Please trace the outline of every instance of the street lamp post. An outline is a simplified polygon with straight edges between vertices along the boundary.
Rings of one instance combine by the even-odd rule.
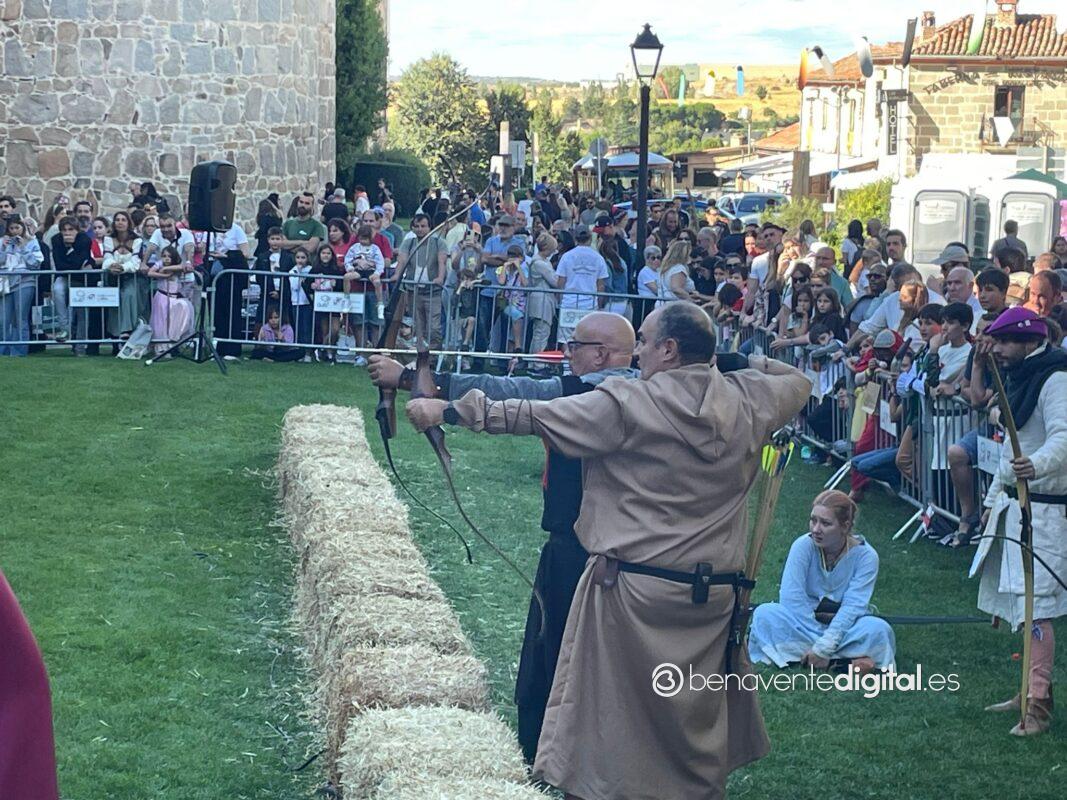
[[[645,24],[644,28],[631,45],[631,50],[636,77],[640,84],[639,174],[638,178],[637,213],[637,262],[638,268],[644,265],[644,253],[647,231],[647,209],[650,87],[656,76],[663,47],[656,35],[650,31],[650,24]]]

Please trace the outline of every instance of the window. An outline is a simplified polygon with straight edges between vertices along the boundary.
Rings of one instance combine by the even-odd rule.
[[[693,186],[715,186],[719,185],[715,172],[711,169],[707,169],[695,168],[693,174]]]
[[[1023,120],[1025,86],[999,86],[995,88],[994,103],[994,117],[1009,117],[1017,127]]]

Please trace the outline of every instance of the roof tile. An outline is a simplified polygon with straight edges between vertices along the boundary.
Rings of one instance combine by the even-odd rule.
[[[980,47],[973,57],[1016,58],[1061,58],[1067,62],[1067,32],[1058,33],[1055,15],[1025,15],[1019,14],[1016,26],[996,27],[994,15],[986,15],[984,25]],[[967,15],[940,27],[929,40],[915,44],[912,56],[925,57],[954,56],[966,56],[967,44],[974,21],[974,15]]]

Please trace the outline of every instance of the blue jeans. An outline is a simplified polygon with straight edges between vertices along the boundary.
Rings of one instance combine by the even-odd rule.
[[[20,286],[8,294],[3,295],[0,307],[0,355],[23,356],[28,355],[28,344],[5,344],[9,342],[28,342],[30,337],[30,315],[36,291],[34,284]]]
[[[851,460],[852,466],[860,473],[874,480],[886,483],[895,489],[899,489],[900,483],[900,474],[895,462],[898,447],[891,447],[871,451],[855,456]]]

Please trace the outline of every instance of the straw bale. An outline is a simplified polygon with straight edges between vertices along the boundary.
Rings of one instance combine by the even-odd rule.
[[[492,779],[456,779],[443,783],[435,777],[428,780],[409,777],[403,778],[391,778],[384,781],[380,788],[370,796],[370,800],[474,800],[543,800],[551,795],[541,791],[531,785]]]
[[[312,648],[313,656],[321,666],[331,668],[343,653],[359,645],[382,646],[394,646],[424,644],[441,653],[452,654],[469,653],[471,648],[450,605],[446,603],[378,595],[351,597],[337,609],[329,623],[317,636]]]
[[[523,783],[526,779],[526,770],[514,736],[506,724],[493,714],[446,708],[405,708],[367,711],[351,720],[339,763],[342,782],[349,797],[363,797],[380,788],[386,779],[401,778],[436,783],[445,783],[454,779],[485,779]]]
[[[320,693],[319,701],[324,711],[327,730],[327,763],[334,767],[351,717],[365,710],[375,708],[398,708],[408,706],[439,706],[481,711],[488,709],[488,692],[485,666],[476,658],[469,655],[446,655],[437,653],[425,645],[409,645],[400,647],[357,647],[344,653]]]
[[[404,554],[399,557],[381,554],[364,559],[350,559],[342,555],[334,557],[319,551],[311,551],[297,579],[295,595],[295,612],[307,632],[318,631],[332,619],[345,606],[358,602],[358,598],[370,595],[383,595],[445,603],[445,595],[429,575],[427,565],[413,544],[406,543],[414,552]]]

